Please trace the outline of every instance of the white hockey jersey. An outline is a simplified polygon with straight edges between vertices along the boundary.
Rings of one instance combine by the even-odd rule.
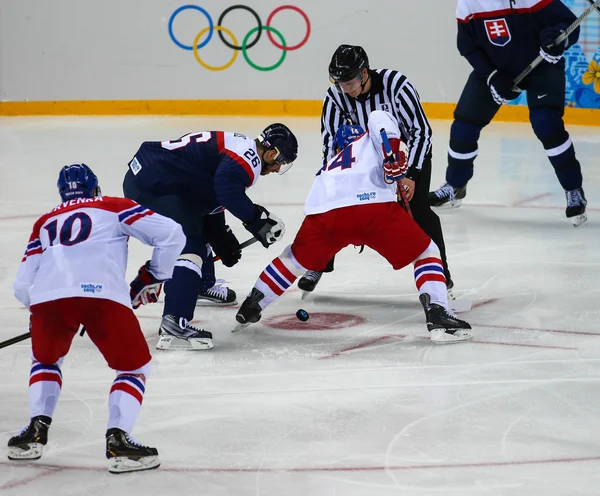
[[[129,235],[154,248],[149,270],[161,281],[171,278],[175,262],[184,246],[186,239],[179,224],[140,205],[130,199],[111,197],[97,197],[92,199],[79,198],[61,204],[38,219],[34,226],[14,284],[15,297],[28,308],[39,303],[70,297],[84,297],[109,299],[131,308],[128,283],[125,279]]]
[[[305,215],[317,214],[343,207],[362,204],[392,202],[396,202],[396,184],[387,184],[384,180],[383,166],[384,158],[380,130],[385,128],[388,138],[400,138],[400,133],[396,119],[387,112],[376,110],[369,115],[368,126],[368,131],[331,159],[317,174],[305,203],[304,211]]]

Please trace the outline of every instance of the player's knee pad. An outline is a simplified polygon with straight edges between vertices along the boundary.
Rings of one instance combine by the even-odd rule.
[[[440,259],[441,257],[440,251],[436,243],[432,239],[427,248],[417,257],[413,263],[415,263],[420,260],[428,258],[436,258]]]
[[[122,375],[141,376],[145,382],[149,378],[152,367],[150,361],[143,366],[139,368],[131,370],[117,370],[116,373],[117,376]]]
[[[293,253],[292,245],[288,245],[283,251],[279,258],[287,269],[297,278],[304,274],[308,270],[298,261]]]
[[[550,107],[539,107],[530,109],[530,121],[534,132],[537,137],[542,143],[547,152],[558,148],[565,145],[570,139],[568,134],[565,128],[561,109]]]
[[[61,368],[64,361],[64,356],[59,358],[58,360],[48,363],[44,361],[40,360],[45,358],[44,356],[40,356],[39,358],[34,355],[33,350],[32,350],[30,355],[31,357],[32,362],[36,362],[45,365],[55,365],[60,368]]]
[[[203,261],[201,256],[193,253],[182,253],[178,258],[175,264],[175,267],[179,267],[187,269],[192,271],[196,273],[200,277],[202,277],[202,271]]]

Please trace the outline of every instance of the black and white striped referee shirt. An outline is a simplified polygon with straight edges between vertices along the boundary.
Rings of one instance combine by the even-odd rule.
[[[395,70],[383,69],[369,69],[372,85],[368,94],[353,98],[343,93],[338,92],[333,86],[329,88],[324,99],[321,120],[321,128],[324,158],[324,164],[335,155],[333,144],[333,139],[337,130],[341,125],[350,124],[358,124],[366,130],[368,117],[373,110],[382,110],[391,113],[398,121],[403,140],[407,143],[409,150],[409,166],[413,171],[406,175],[414,179],[418,174],[426,157],[431,150],[432,130],[421,104],[418,93],[405,75]]]

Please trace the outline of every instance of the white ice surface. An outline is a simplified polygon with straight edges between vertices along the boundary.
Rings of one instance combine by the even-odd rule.
[[[528,125],[494,123],[483,133],[474,177],[462,208],[440,212],[456,291],[473,299],[476,307],[464,316],[478,333],[472,343],[436,347],[428,339],[410,268],[396,273],[375,252],[347,248],[337,257],[335,273],[324,276],[313,297],[303,302],[295,288],[265,312],[264,321],[277,317],[295,328],[281,331],[261,323],[231,335],[236,307],[198,310],[195,319],[214,334],[215,348],[207,352],[159,352],[154,349],[161,305],[141,309],[138,314],[154,357],[154,368],[134,437],[159,449],[163,465],[154,472],[116,476],[108,474],[104,455],[107,397],[113,374],[87,337],[76,339],[63,367],[64,385],[44,457],[38,462],[12,462],[0,457],[0,495],[278,495],[293,496],[420,495],[523,495],[600,495],[600,358],[599,257],[600,139],[599,128],[570,127],[583,169],[590,221],[576,229],[564,217],[565,197],[538,141]],[[142,141],[174,138],[191,131],[222,129],[255,134],[271,121],[284,120],[299,136],[300,158],[287,175],[263,177],[248,195],[284,219],[288,228],[285,240],[267,250],[256,244],[244,251],[243,259],[235,268],[218,267],[217,276],[226,279],[242,300],[265,265],[291,241],[302,220],[302,204],[321,159],[318,119],[196,117],[192,118],[0,118],[0,341],[27,332],[27,313],[12,296],[12,283],[35,218],[59,203],[55,183],[61,165],[84,161],[96,171],[105,194],[119,195],[126,165]],[[29,341],[0,350],[0,447],[28,418]],[[434,122],[434,188],[443,181],[450,122]],[[132,240],[128,277],[149,257],[150,249]],[[298,308],[305,308],[312,317],[304,326],[293,317]],[[234,218],[230,223],[241,241],[250,236]],[[327,325],[345,318],[353,325],[327,330]]]

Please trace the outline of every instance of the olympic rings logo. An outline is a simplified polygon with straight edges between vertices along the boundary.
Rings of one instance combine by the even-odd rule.
[[[170,38],[177,46],[185,50],[193,51],[196,60],[203,67],[212,71],[220,71],[229,68],[235,61],[241,51],[244,58],[251,67],[260,71],[272,71],[282,65],[289,51],[297,50],[306,44],[310,36],[311,26],[308,16],[302,9],[293,5],[283,5],[276,8],[270,13],[264,25],[257,12],[253,9],[245,5],[234,5],[224,10],[219,17],[215,26],[211,16],[205,9],[199,6],[190,4],[182,6],[175,10],[169,19],[168,28]],[[280,31],[270,25],[275,15],[284,10],[290,10],[296,12],[302,16],[306,25],[306,33],[303,39],[295,45],[289,46]],[[198,32],[191,45],[185,45],[176,38],[173,31],[173,24],[177,15],[188,10],[194,10],[204,14],[209,25]],[[256,45],[265,30],[271,43],[282,51],[281,58],[271,66],[259,66],[248,57],[248,50]],[[221,66],[212,66],[200,59],[199,50],[207,45],[211,40],[216,30],[220,39],[225,45],[233,50],[233,56],[228,62]],[[244,37],[240,45],[235,35],[228,29],[221,25],[226,15],[235,10],[244,10],[250,13],[256,19],[257,27],[252,28]],[[230,38],[231,42],[225,39],[224,33]],[[206,38],[200,41],[207,32]],[[254,35],[253,41],[249,40]],[[274,35],[280,40],[275,40]]]

